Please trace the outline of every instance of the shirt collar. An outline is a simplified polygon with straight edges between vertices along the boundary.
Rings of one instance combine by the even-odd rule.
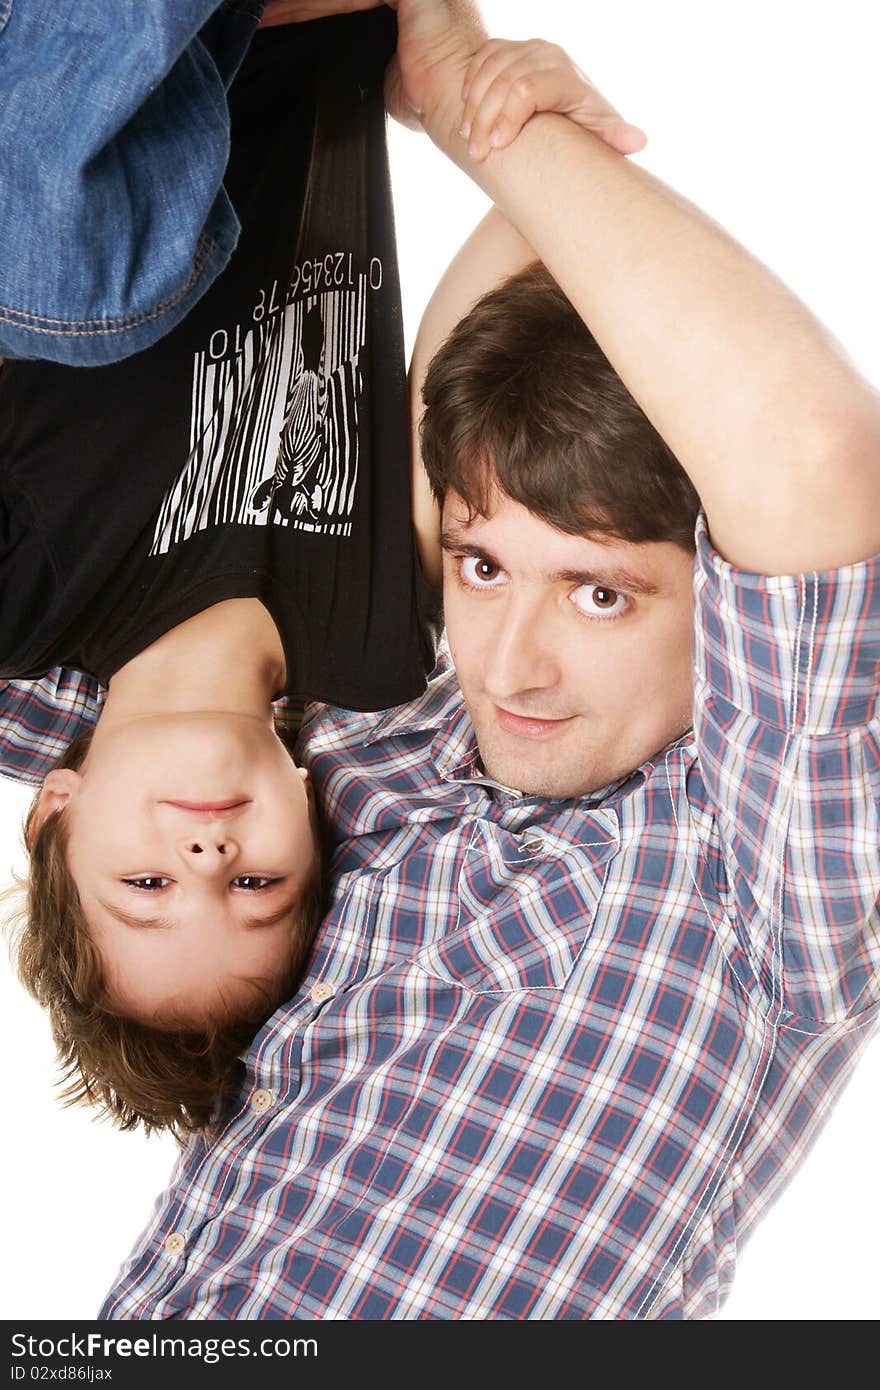
[[[365,744],[370,745],[388,737],[443,729],[464,710],[462,693],[448,655],[442,654],[423,694],[416,699],[387,711],[378,719],[364,739]]]

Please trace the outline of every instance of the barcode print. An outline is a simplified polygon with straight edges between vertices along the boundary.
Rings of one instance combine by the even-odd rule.
[[[358,402],[364,383],[358,360],[366,338],[366,277],[361,275],[356,290],[335,290],[288,304],[284,311],[250,328],[238,353],[216,362],[203,351],[194,360],[189,451],[186,464],[164,498],[155,528],[150,555],[160,555],[199,532],[219,526],[277,524],[308,532],[340,536],[350,536],[359,467]],[[319,361],[309,362],[303,331],[308,316],[320,313],[322,344]]]

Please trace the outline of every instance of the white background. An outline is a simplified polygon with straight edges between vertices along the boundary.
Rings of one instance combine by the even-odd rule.
[[[880,106],[875,69],[874,5],[864,0],[619,0],[601,6],[576,0],[484,0],[483,9],[491,32],[517,38],[538,35],[560,41],[627,117],[647,130],[651,142],[639,161],[702,206],[780,274],[835,332],[871,381],[880,383],[877,325],[880,296],[875,258],[880,240],[876,177]],[[0,971],[0,1021],[4,1062],[0,1274],[0,1317],[92,1318],[172,1167],[173,1142],[117,1132],[83,1112],[62,1109],[52,1095],[53,1055],[45,1019],[13,980],[4,961]],[[877,1179],[880,1041],[875,1041],[805,1166],[741,1256],[735,1289],[721,1317],[732,1319],[876,1319],[880,1313],[876,1254],[880,1233]],[[407,337],[410,346],[420,312],[446,262],[487,206],[483,197],[422,138],[394,127],[391,139]],[[0,866],[22,864],[19,823],[29,797],[23,789],[5,781],[0,784]]]

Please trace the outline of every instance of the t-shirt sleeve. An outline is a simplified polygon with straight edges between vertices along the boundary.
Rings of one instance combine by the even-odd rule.
[[[773,577],[740,572],[714,552],[701,517],[696,565],[695,733],[703,777],[721,837],[737,930],[772,1004],[780,1013],[830,1023],[862,1015],[880,996],[880,828],[877,821],[880,796],[880,557],[829,572]]]
[[[17,665],[22,651],[30,647],[35,627],[51,608],[57,595],[57,578],[51,556],[35,521],[31,504],[25,496],[12,488],[4,488],[0,493],[0,674],[8,677],[33,673]]]

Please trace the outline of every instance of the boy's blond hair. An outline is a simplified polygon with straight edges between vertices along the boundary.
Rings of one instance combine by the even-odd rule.
[[[296,944],[287,973],[271,996],[256,980],[238,1007],[219,1004],[214,1014],[199,1024],[156,1026],[122,1016],[109,998],[102,959],[92,939],[66,856],[68,831],[63,810],[36,824],[37,798],[26,817],[24,833],[31,865],[13,935],[13,953],[19,980],[48,1012],[63,1074],[61,1095],[66,1104],[86,1103],[100,1108],[120,1129],[170,1130],[178,1139],[209,1126],[232,1083],[235,1061],[273,1011],[295,991],[321,916],[322,897],[320,856],[299,903],[299,919],[292,937]],[[78,770],[86,758],[93,734],[89,732],[74,740],[54,766]]]

